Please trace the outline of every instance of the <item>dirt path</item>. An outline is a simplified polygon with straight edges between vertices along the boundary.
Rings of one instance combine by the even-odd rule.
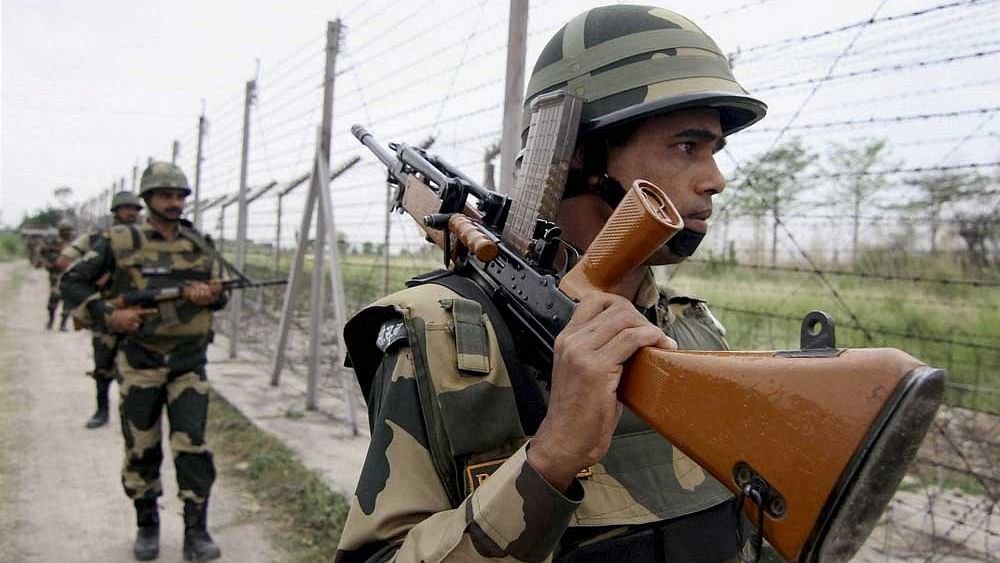
[[[53,562],[62,561],[111,563],[132,561],[131,547],[135,531],[134,510],[120,487],[119,474],[122,461],[122,440],[116,415],[107,427],[87,431],[82,425],[94,409],[93,382],[82,374],[92,367],[88,332],[62,333],[43,329],[47,283],[43,272],[29,269],[25,263],[0,263],[0,562]],[[224,554],[220,561],[258,562],[279,560],[265,536],[265,524],[251,520],[240,508],[242,496],[220,476],[214,488],[208,526]],[[161,561],[181,561],[183,527],[171,456],[166,453],[162,477],[166,494],[161,499]],[[117,414],[117,386],[113,388],[112,411]]]

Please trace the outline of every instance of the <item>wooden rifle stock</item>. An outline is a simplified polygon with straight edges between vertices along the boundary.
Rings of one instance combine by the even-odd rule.
[[[413,217],[425,232],[428,239],[444,250],[448,246],[445,241],[446,230],[433,228],[427,225],[426,218],[438,213],[442,202],[438,195],[415,175],[408,176],[401,203],[404,210]],[[450,245],[453,255],[461,247],[465,247],[485,263],[494,259],[498,253],[496,241],[488,239],[484,233],[476,227],[474,221],[481,219],[481,214],[467,203],[462,214],[455,214],[448,221],[445,228],[456,240]]]
[[[735,493],[746,495],[743,510],[782,556],[792,561],[846,562],[864,542],[895,491],[930,424],[943,395],[945,374],[896,349],[817,349],[781,352],[695,352],[642,348],[625,364],[619,391],[620,400],[660,433]],[[592,290],[610,291],[625,275],[639,266],[684,225],[669,200],[655,185],[637,180],[577,265],[560,282],[559,288],[575,300]]]

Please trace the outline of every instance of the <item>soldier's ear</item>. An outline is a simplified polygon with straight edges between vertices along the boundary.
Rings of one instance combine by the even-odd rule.
[[[582,169],[584,162],[584,153],[585,153],[583,144],[578,142],[575,147],[573,153],[571,160],[571,169]]]

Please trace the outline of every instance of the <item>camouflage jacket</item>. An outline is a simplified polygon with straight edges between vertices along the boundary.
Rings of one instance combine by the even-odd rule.
[[[57,236],[45,239],[43,243],[39,246],[38,252],[41,263],[48,271],[51,279],[53,277],[58,278],[59,273],[61,272],[56,263],[63,250],[69,244],[65,240]]]
[[[61,250],[60,256],[68,259],[71,265],[83,257],[94,248],[99,240],[104,237],[105,229],[92,229],[91,231],[80,235]]]
[[[630,526],[640,526],[700,511],[732,499],[724,487],[626,409],[606,457],[577,480],[565,495],[552,488],[525,460],[530,438],[523,435],[494,328],[485,315],[459,313],[471,303],[444,287],[428,284],[401,291],[373,304],[366,311],[396,311],[401,321],[385,321],[378,335],[379,362],[362,362],[349,339],[349,349],[359,380],[368,396],[372,440],[336,556],[337,562],[376,561],[474,561],[498,558],[503,561],[549,561],[595,539],[627,533]],[[657,290],[651,271],[637,294],[636,304],[684,349],[727,350],[723,329],[700,299]],[[455,462],[451,480],[447,463],[437,451],[443,447]],[[356,319],[368,322],[363,311]]]
[[[61,284],[62,297],[71,305],[83,304],[91,322],[99,329],[106,326],[107,319],[114,310],[108,299],[132,291],[180,285],[193,281],[204,281],[221,276],[221,266],[211,240],[194,230],[189,222],[182,220],[178,237],[172,241],[165,240],[150,224],[117,225],[104,232],[92,248],[64,274]],[[186,300],[160,302],[157,315],[145,319],[139,331],[126,335],[126,340],[161,354],[169,354],[179,349],[203,351],[211,339],[212,311],[222,308],[228,299],[224,293],[210,307],[200,307]],[[97,282],[108,273],[111,277],[107,293],[98,294]]]

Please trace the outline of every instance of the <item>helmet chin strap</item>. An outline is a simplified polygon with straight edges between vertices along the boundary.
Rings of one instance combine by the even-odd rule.
[[[685,258],[692,256],[704,238],[705,234],[684,227],[669,240],[666,245],[673,254]],[[612,209],[617,208],[626,193],[624,188],[616,179],[604,174],[596,186],[598,194]]]

